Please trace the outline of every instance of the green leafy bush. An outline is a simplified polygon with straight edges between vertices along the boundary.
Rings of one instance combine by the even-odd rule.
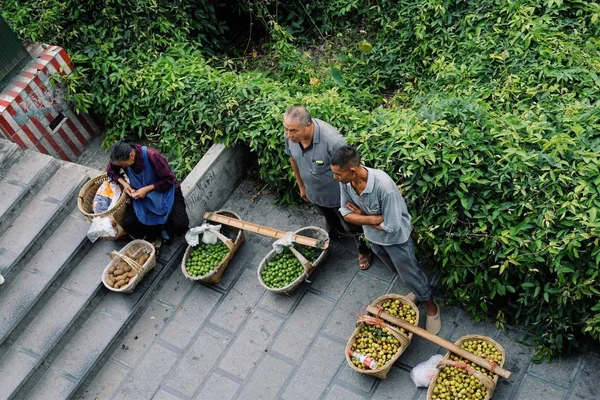
[[[54,1],[24,2],[0,0],[4,16],[23,36],[65,45],[80,67],[65,82],[80,109],[96,111],[106,123],[108,143],[131,131],[153,140],[171,159],[180,177],[190,170],[211,142],[245,143],[256,153],[260,176],[285,203],[299,199],[282,144],[281,115],[290,104],[306,104],[314,114],[341,129],[350,143],[357,145],[367,165],[383,169],[397,179],[411,208],[421,255],[440,267],[450,300],[463,304],[476,317],[492,316],[499,323],[523,323],[534,335],[540,357],[571,349],[581,334],[600,339],[600,287],[598,280],[600,217],[599,182],[600,70],[600,5],[581,1],[424,0],[367,2],[319,0],[306,5],[289,2],[287,15],[268,1],[242,4],[268,24],[271,38],[258,58],[208,58],[208,49],[217,48],[222,32],[212,16],[204,25],[198,23],[198,14],[176,2],[163,2],[150,20],[146,15],[156,7],[153,2],[108,3],[109,16],[71,0],[68,7]],[[101,16],[96,33],[80,23],[75,10],[87,15]],[[25,3],[47,26],[30,26],[20,7]],[[134,25],[121,24],[123,18],[133,18]],[[210,3],[199,2],[195,5],[210,9]]]

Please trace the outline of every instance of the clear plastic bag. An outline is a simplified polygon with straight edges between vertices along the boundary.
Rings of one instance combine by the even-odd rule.
[[[426,361],[419,364],[413,368],[410,374],[412,380],[416,387],[428,387],[436,371],[437,366],[443,357],[442,355],[436,354]]]
[[[87,236],[89,240],[93,243],[98,239],[103,237],[106,238],[117,238],[123,234],[123,228],[115,221],[114,217],[111,216],[107,217],[97,217],[93,218],[90,228],[88,229]]]

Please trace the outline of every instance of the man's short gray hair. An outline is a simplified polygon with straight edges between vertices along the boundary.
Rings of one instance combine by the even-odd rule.
[[[284,114],[284,118],[290,120],[306,125],[312,124],[312,118],[310,113],[306,107],[300,105],[296,105],[287,109]]]

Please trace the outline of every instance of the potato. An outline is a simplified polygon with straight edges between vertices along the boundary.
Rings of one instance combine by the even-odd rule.
[[[113,287],[115,286],[115,282],[110,278],[107,278],[106,281],[107,282],[109,286]]]
[[[144,263],[148,260],[149,256],[149,254],[144,254],[140,257],[139,257],[137,261],[140,265],[144,265]]]
[[[114,287],[117,288],[119,288],[125,285],[126,283],[126,281],[125,280],[121,280],[117,282]]]
[[[137,271],[133,270],[129,272],[128,271],[127,276],[128,278],[132,278],[136,276],[137,275]]]
[[[115,277],[116,282],[117,281],[124,280],[127,278],[127,273],[124,273],[120,275]]]
[[[121,269],[126,268],[124,267],[128,265],[127,262],[123,261],[122,260],[119,264],[117,269]]]
[[[120,269],[118,269],[114,271],[114,275],[117,276],[121,275],[125,272],[124,269],[118,268]]]
[[[116,268],[117,267],[114,266],[110,267],[110,268],[108,272],[112,274],[116,269]]]
[[[129,265],[128,265],[123,268],[124,272],[130,272],[132,269],[133,268]]]

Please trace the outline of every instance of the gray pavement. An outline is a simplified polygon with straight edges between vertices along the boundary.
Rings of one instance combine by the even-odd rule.
[[[360,309],[385,292],[404,294],[407,290],[392,272],[378,261],[367,271],[358,271],[352,240],[334,241],[329,258],[292,297],[275,295],[261,288],[256,276],[257,265],[270,249],[271,239],[247,233],[247,241],[232,260],[219,285],[205,285],[186,280],[178,268],[172,271],[137,321],[120,340],[104,366],[80,391],[78,397],[89,399],[345,399],[426,399],[426,389],[416,389],[409,376],[411,368],[435,354],[446,352],[439,347],[416,336],[385,380],[380,380],[356,373],[347,366],[344,356],[345,345],[353,329]],[[460,308],[442,307],[443,328],[439,335],[453,341],[466,334],[488,335],[503,345],[507,354],[506,368],[514,373],[509,380],[500,379],[493,399],[553,400],[597,399],[600,384],[599,354],[593,353],[554,360],[550,363],[531,364],[533,348],[523,344],[524,334],[518,329],[497,330],[492,323],[476,323]],[[246,220],[289,231],[310,225],[322,226],[322,221],[315,211],[305,206],[293,208],[275,205],[271,195],[257,195],[250,182],[245,180],[230,198],[224,208],[237,212]]]

